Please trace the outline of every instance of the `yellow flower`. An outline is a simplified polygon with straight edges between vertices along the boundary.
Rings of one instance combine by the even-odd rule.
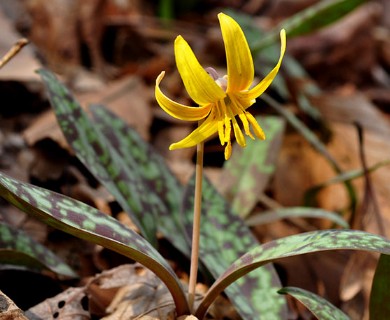
[[[220,23],[226,53],[227,67],[227,75],[219,79],[216,71],[212,69],[208,72],[201,66],[187,42],[180,35],[176,38],[174,46],[176,64],[188,94],[199,107],[185,106],[170,99],[162,92],[159,86],[166,72],[161,73],[156,80],[155,94],[158,104],[169,114],[178,119],[188,121],[203,121],[195,130],[182,140],[171,145],[170,150],[195,146],[208,138],[217,132],[222,145],[225,145],[225,160],[231,156],[231,133],[232,125],[234,134],[239,145],[245,148],[246,142],[243,133],[235,117],[240,117],[245,134],[254,139],[250,127],[251,125],[254,134],[260,139],[265,140],[265,134],[255,119],[246,109],[252,105],[255,101],[268,87],[275,77],[280,67],[286,46],[286,37],[284,29],[280,32],[281,44],[281,49],[279,61],[272,71],[259,83],[251,88],[254,78],[254,65],[249,47],[243,32],[237,22],[221,12],[218,16]]]

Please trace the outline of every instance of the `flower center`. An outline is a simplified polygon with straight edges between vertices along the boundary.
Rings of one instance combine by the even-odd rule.
[[[229,158],[232,152],[231,135],[232,130],[237,142],[241,147],[245,147],[246,145],[245,137],[240,126],[236,120],[236,116],[240,118],[245,134],[254,140],[254,136],[249,128],[251,126],[256,136],[260,139],[265,139],[264,133],[253,116],[249,112],[245,111],[247,107],[254,103],[254,100],[249,101],[233,93],[227,93],[225,98],[216,102],[218,125],[218,133],[221,145],[225,145],[225,159]],[[220,77],[216,70],[210,67],[204,69],[225,92],[227,91],[227,82],[228,76],[226,75]]]

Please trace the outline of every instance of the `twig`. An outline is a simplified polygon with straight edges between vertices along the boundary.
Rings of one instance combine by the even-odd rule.
[[[28,44],[28,40],[26,38],[22,38],[17,41],[5,55],[1,58],[0,63],[0,69],[8,63],[24,46]]]

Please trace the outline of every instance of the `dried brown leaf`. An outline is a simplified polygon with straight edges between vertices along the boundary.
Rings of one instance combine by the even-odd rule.
[[[102,319],[108,320],[117,319],[134,319],[132,318],[142,319],[147,316],[150,317],[157,317],[157,319],[174,319],[175,307],[171,295],[164,284],[150,271],[139,264],[125,265],[104,272],[91,281],[87,288],[90,293],[92,301],[98,292],[99,301],[101,301],[105,291],[112,296],[112,289],[116,289],[116,293],[112,298],[110,304],[106,309],[108,315]],[[88,289],[93,285],[93,290]],[[106,302],[111,299],[105,299]]]
[[[44,113],[34,120],[32,124],[25,130],[24,129],[23,136],[29,146],[33,145],[37,142],[46,138],[50,139],[56,142],[61,148],[66,149],[70,151],[69,147],[64,136],[62,132],[59,128],[54,113],[51,111],[49,111]]]
[[[104,90],[87,92],[75,94],[76,98],[84,109],[88,105],[93,103],[98,104],[104,104],[107,108],[115,113],[136,129],[146,141],[149,139],[150,126],[152,121],[152,114],[149,102],[151,94],[151,89],[145,86],[138,77],[128,77],[115,81],[111,82],[105,86]],[[49,138],[56,142],[61,147],[69,150],[68,144],[57,123],[57,121],[52,111],[48,111],[36,119],[23,133],[23,135],[29,145],[33,145],[37,142],[46,138]]]
[[[333,170],[324,158],[312,148],[304,138],[296,134],[290,134],[284,139],[283,144],[277,164],[274,182],[275,200],[284,206],[300,206],[303,202],[303,197],[306,190],[313,186],[329,179],[334,176]],[[321,202],[325,207],[325,209],[333,210],[342,207],[346,202],[345,194],[341,186],[333,186],[320,193],[320,197],[326,192],[331,192],[334,197],[331,201]]]
[[[198,318],[192,315],[183,315],[185,316],[181,316],[176,319],[178,320],[198,320]]]
[[[350,300],[356,296],[362,290],[370,288],[372,279],[373,273],[375,269],[377,260],[374,256],[366,254],[365,255],[359,254],[358,252],[351,255],[350,259],[345,267],[341,280],[340,287],[340,298],[344,301]],[[367,273],[370,279],[369,286],[366,286],[367,282]]]
[[[312,102],[319,110],[325,119],[332,122],[351,123],[358,122],[364,129],[382,136],[390,136],[390,120],[368,100],[366,96],[354,90],[350,90],[350,92],[333,93],[328,93],[317,96],[311,98]]]
[[[321,84],[333,87],[337,84],[349,82],[356,84],[368,83],[367,82],[376,63],[376,46],[374,38],[372,35],[378,23],[378,19],[382,10],[380,5],[375,2],[368,2],[355,10],[349,14],[344,18],[329,26],[309,35],[295,38],[289,41],[289,49],[304,66]]]
[[[22,311],[15,304],[11,299],[2,292],[0,290],[0,320],[27,320]]]
[[[88,308],[88,297],[86,296],[84,288],[69,288],[60,294],[52,298],[47,299],[41,303],[29,309],[25,314],[30,318],[51,319],[80,320],[90,319],[90,314]]]

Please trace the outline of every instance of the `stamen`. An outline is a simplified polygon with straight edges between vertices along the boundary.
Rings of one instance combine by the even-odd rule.
[[[231,123],[230,119],[226,114],[225,117],[225,142],[230,142],[231,130]]]
[[[245,137],[244,136],[235,118],[233,116],[232,120],[233,124],[234,134],[238,143],[241,147],[245,147],[246,145]]]
[[[253,116],[253,115],[248,112],[246,114],[247,118],[252,126],[253,129],[255,134],[259,139],[264,140],[266,139],[265,135],[263,131],[259,125],[256,120]]]
[[[224,143],[229,141],[230,140],[231,130],[231,126],[230,119],[227,113],[228,111],[224,100],[221,100],[220,103],[222,113],[224,116],[224,122],[225,130],[224,139]]]
[[[230,157],[232,152],[232,148],[231,143],[229,140],[225,148],[224,152],[225,160],[228,160]]]
[[[253,140],[254,140],[254,136],[252,134],[249,127],[249,123],[246,116],[246,113],[241,113],[243,114],[239,114],[239,117],[244,127],[244,130],[246,134],[247,135]]]
[[[219,120],[218,123],[218,132],[219,138],[221,145],[224,145],[225,141],[224,131],[223,120]]]
[[[224,115],[222,111],[221,102],[218,101],[216,104],[218,123],[217,121],[218,127],[218,133],[221,145],[224,145],[225,141],[224,128]]]
[[[254,139],[254,137],[250,131],[249,124],[246,115],[247,112],[244,109],[234,96],[230,96],[232,97],[229,97],[231,103],[230,104],[233,114],[238,114],[239,117],[243,125],[246,136],[247,134],[253,141]]]

